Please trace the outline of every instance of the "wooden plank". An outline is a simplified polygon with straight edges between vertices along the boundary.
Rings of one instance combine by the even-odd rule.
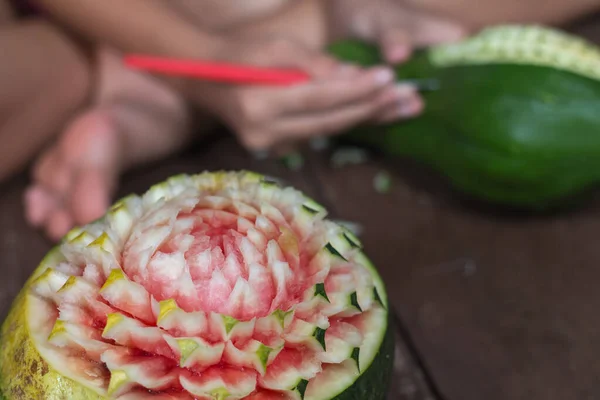
[[[26,225],[23,217],[24,213],[22,205],[22,199],[24,186],[23,179],[16,179],[0,187],[0,268],[2,276],[0,280],[0,318],[3,320],[14,298],[35,267],[41,260],[45,253],[49,250],[50,246],[44,237]]]
[[[413,351],[408,344],[406,335],[401,326],[402,322],[397,318],[396,325],[396,345],[394,362],[394,366],[390,391],[388,396],[388,400],[438,400],[439,397],[430,384],[428,377],[422,367],[418,364]]]
[[[444,398],[451,400],[590,399],[595,397],[600,367],[596,354],[600,349],[597,313],[600,303],[596,282],[600,279],[600,249],[595,243],[600,227],[600,201],[575,213],[544,218],[497,214],[491,211],[465,205],[436,178],[407,163],[377,159],[362,165],[336,169],[329,167],[326,156],[313,156],[310,163],[316,170],[329,204],[334,204],[337,217],[362,223],[365,248],[387,282],[392,301],[406,324],[427,369]],[[377,194],[373,188],[373,177],[384,168],[391,173],[393,183],[389,194]]]

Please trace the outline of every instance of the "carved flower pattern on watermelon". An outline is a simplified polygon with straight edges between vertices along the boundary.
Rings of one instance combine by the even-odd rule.
[[[154,187],[143,196],[131,196],[118,202],[102,220],[70,232],[60,248],[61,257],[32,282],[36,318],[29,318],[33,339],[41,356],[61,374],[108,398],[207,399],[318,399],[327,379],[347,380],[341,389],[351,385],[375,357],[387,324],[385,288],[362,252],[358,240],[343,228],[325,219],[325,210],[295,189],[280,187],[253,173],[238,173],[207,173],[194,176],[179,176]]]

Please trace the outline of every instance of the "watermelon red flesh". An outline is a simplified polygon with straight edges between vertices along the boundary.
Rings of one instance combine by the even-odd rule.
[[[374,329],[372,323],[366,324],[361,316],[382,315],[374,324],[385,327],[385,305],[375,302],[376,285],[368,268],[356,261],[362,256],[356,247],[344,240],[341,228],[323,220],[323,215],[305,211],[305,198],[299,193],[280,190],[278,196],[258,182],[251,190],[232,194],[229,190],[184,193],[148,207],[145,213],[132,209],[130,214],[139,215],[125,237],[120,238],[109,224],[93,226],[62,245],[66,260],[39,277],[33,288],[36,297],[54,312],[46,314],[36,336],[40,351],[58,371],[105,396],[132,398],[149,391],[158,398],[236,399],[241,398],[302,398],[310,381],[334,367],[352,358],[352,351],[360,348],[368,331]],[[98,369],[97,378],[92,383],[77,371]],[[358,374],[358,359],[355,372],[342,368],[350,377]],[[368,351],[376,350],[376,337]]]
[[[139,240],[134,240],[126,246],[124,254],[124,271],[133,281],[143,285],[156,300],[174,299],[184,311],[212,311],[227,315],[239,320],[246,320],[267,315],[271,312],[294,303],[307,287],[295,284],[295,282],[306,282],[305,269],[299,263],[298,247],[291,246],[289,236],[295,237],[288,226],[279,226],[280,233],[265,232],[255,229],[252,238],[238,232],[238,226],[253,222],[224,210],[197,209],[192,213],[180,215],[173,226],[177,233],[163,240],[150,257],[149,262],[139,260],[140,248],[146,248],[143,231]],[[272,265],[279,262],[287,264],[288,274],[281,277],[273,276]],[[161,228],[150,227],[154,232]],[[288,282],[293,276],[294,282]]]

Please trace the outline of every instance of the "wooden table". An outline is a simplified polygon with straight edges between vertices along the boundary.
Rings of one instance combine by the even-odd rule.
[[[466,206],[433,177],[407,164],[377,159],[362,165],[336,169],[331,167],[326,154],[312,153],[301,171],[292,171],[274,162],[253,160],[230,138],[224,138],[185,155],[128,174],[122,181],[121,194],[143,191],[152,184],[174,174],[199,172],[206,169],[249,169],[279,177],[309,194],[329,208],[333,217],[359,222],[365,228],[362,237],[367,252],[380,270],[389,287],[390,296],[399,317],[398,343],[394,385],[390,400],[522,400],[584,400],[600,398],[600,291],[597,286],[600,279],[600,200],[575,213],[542,218],[503,215]],[[22,175],[0,187],[0,318],[4,316],[12,300],[30,273],[50,246],[44,237],[24,224],[21,199],[26,180]],[[374,175],[384,168],[393,176],[391,192],[378,195],[372,184]],[[597,23],[579,25],[579,32],[589,37],[600,37]]]

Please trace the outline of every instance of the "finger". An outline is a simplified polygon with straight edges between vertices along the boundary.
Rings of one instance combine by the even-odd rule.
[[[464,26],[455,21],[405,7],[395,7],[388,13],[382,14],[375,33],[375,40],[380,46],[387,62],[394,64],[406,61],[410,56],[414,48],[424,47],[442,43],[454,42],[463,39],[468,33]]]
[[[356,78],[344,78],[332,79],[322,82],[289,88],[284,91],[272,92],[279,97],[278,102],[281,114],[304,114],[316,112],[321,112],[357,102],[372,96],[394,82],[395,76],[391,69],[383,67],[376,67],[362,73]]]
[[[210,106],[216,113],[226,120],[233,121],[233,129],[240,130],[250,125],[257,126],[287,114],[303,114],[323,111],[333,107],[338,107],[344,102],[352,102],[370,95],[384,86],[386,82],[393,82],[394,77],[392,71],[385,71],[365,73],[358,68],[351,66],[341,69],[335,79],[318,83],[314,82],[309,84],[287,88],[247,88],[237,89],[237,101],[235,106],[231,107],[219,102],[225,97],[219,95],[211,96],[213,100]]]
[[[279,118],[270,123],[266,126],[262,125],[236,131],[241,143],[248,149],[263,156],[271,152],[283,143],[292,143],[297,144],[308,139],[326,134],[334,134],[339,130],[343,130],[358,122],[365,121],[372,121],[389,106],[397,105],[403,91],[393,87],[384,90],[362,101],[345,107],[332,110],[318,112],[312,115],[298,115]],[[289,150],[288,145],[284,145],[284,149]]]
[[[383,26],[379,30],[378,41],[382,54],[386,62],[393,64],[398,64],[408,60],[412,52],[412,45],[410,37],[404,29],[400,29],[394,26],[390,28]]]
[[[343,63],[331,56],[319,53],[313,54],[311,55],[307,54],[306,58],[300,59],[298,67],[307,73],[316,80],[325,79],[332,76],[334,74],[344,71],[347,73],[351,71],[351,69],[343,69],[347,66]]]
[[[312,50],[300,43],[291,40],[283,39],[279,39],[272,42],[264,49],[259,57],[258,63],[268,66],[277,66],[289,68],[296,68],[302,70],[315,79],[322,79],[332,74],[337,70],[343,67],[343,63],[334,57],[325,53]]]
[[[395,121],[399,121],[414,118],[421,114],[424,109],[424,103],[422,99],[416,96],[415,97],[408,99],[401,103],[390,105],[379,114],[374,120],[375,123],[391,123]]]
[[[414,86],[407,84],[399,84],[389,92],[393,99],[389,104],[381,108],[379,113],[374,117],[374,122],[387,122],[399,119],[404,119],[413,117],[422,111],[422,104],[423,102],[418,91]]]
[[[46,225],[46,230],[49,237],[53,240],[58,241],[65,235],[66,235],[73,225],[73,221],[71,215],[64,209],[56,209],[50,216]]]
[[[360,123],[371,120],[374,118],[384,105],[388,106],[390,99],[380,95],[379,98],[356,103],[339,109],[308,116],[294,116],[283,119],[271,125],[270,133],[273,142],[276,142],[278,138],[284,137],[290,139],[303,140],[322,135],[333,135],[348,129]]]
[[[469,33],[465,26],[455,21],[419,12],[415,12],[408,27],[407,32],[411,38],[412,45],[416,47],[424,47],[444,43],[452,43],[464,39]]]
[[[51,213],[55,208],[59,207],[59,203],[55,197],[40,185],[35,185],[27,189],[24,196],[26,219],[33,227],[39,227],[43,225]]]
[[[65,166],[61,152],[55,147],[44,154],[39,162],[37,162],[33,169],[33,179],[44,187],[53,192],[59,193],[63,193],[67,191],[70,185],[70,181],[71,177],[68,170]]]
[[[113,189],[114,171],[94,165],[80,168],[74,180],[71,194],[70,209],[71,215],[75,223],[81,225],[89,223],[99,218],[106,212],[110,205],[110,196]]]

